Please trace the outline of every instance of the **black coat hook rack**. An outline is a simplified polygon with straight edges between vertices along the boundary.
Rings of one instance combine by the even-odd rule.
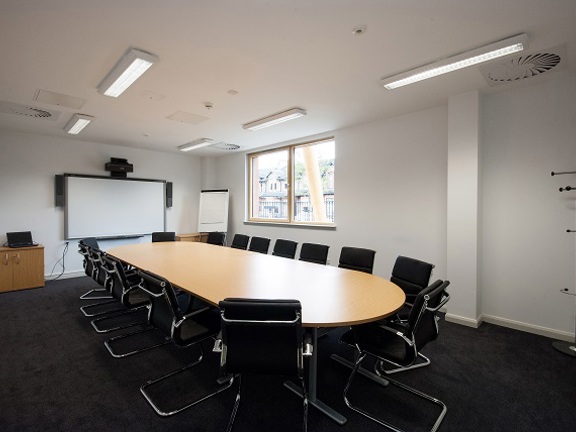
[[[576,190],[576,188],[571,186],[567,186],[564,188],[559,188],[560,193],[561,192],[566,191]]]

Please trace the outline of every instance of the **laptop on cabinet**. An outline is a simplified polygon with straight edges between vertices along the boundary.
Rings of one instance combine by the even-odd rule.
[[[31,231],[23,231],[19,232],[10,232],[6,233],[7,241],[7,246],[15,248],[22,247],[37,246],[37,243],[33,242],[32,237]]]

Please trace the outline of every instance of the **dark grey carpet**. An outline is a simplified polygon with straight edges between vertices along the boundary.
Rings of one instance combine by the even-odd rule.
[[[235,394],[235,387],[195,407],[169,418],[157,416],[139,392],[141,383],[186,364],[200,354],[195,347],[181,349],[169,345],[125,359],[112,359],[102,343],[111,335],[97,334],[78,308],[86,303],[77,298],[95,283],[86,277],[47,283],[45,288],[0,294],[0,431],[218,431],[225,430]],[[476,330],[442,321],[440,337],[423,351],[434,361],[430,367],[396,375],[397,379],[443,400],[449,407],[440,431],[504,431],[509,432],[572,431],[576,426],[576,360],[554,350],[550,339],[486,324]],[[258,431],[291,432],[300,430],[301,401],[282,386],[281,378],[248,379],[243,382],[243,398],[234,431]],[[349,354],[348,347],[336,343],[340,332],[336,331],[321,339],[319,350],[319,398],[347,416],[348,424],[339,426],[310,407],[309,431],[379,431],[384,429],[348,409],[343,402],[342,392],[350,371],[329,359],[331,353]],[[432,413],[421,400],[401,399],[360,377],[352,393],[358,403],[368,403],[385,415],[395,415],[407,431],[426,430],[416,424],[431,426]],[[211,344],[207,343],[202,369],[197,370],[203,378],[217,376],[217,357],[209,351]]]

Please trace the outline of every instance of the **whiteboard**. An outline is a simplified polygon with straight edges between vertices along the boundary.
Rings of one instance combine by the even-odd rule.
[[[165,182],[160,180],[120,179],[93,176],[65,175],[65,238],[70,239],[90,237],[117,237],[142,235],[165,230]]]
[[[211,232],[216,231],[223,232],[227,232],[228,224],[228,216],[229,194],[228,189],[224,190],[205,190],[201,191],[200,198],[198,225],[198,232]]]

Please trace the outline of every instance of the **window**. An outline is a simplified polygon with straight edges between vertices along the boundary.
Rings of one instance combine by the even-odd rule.
[[[249,195],[249,220],[301,224],[334,224],[334,202],[335,142],[333,138],[325,140],[289,146],[248,155]]]

